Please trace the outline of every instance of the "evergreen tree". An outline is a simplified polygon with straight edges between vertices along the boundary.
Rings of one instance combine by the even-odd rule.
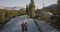
[[[60,0],[58,0],[57,12],[59,16],[60,14]]]
[[[28,16],[28,6],[26,4],[26,13]]]
[[[29,6],[30,13],[30,17],[34,18],[35,16],[35,7],[34,2],[35,1],[31,0],[31,2]]]
[[[30,15],[29,7],[30,6],[26,5],[26,14],[29,15]]]

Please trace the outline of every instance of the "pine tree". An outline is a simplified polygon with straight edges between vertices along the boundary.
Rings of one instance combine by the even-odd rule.
[[[35,1],[31,0],[31,2],[29,6],[30,13],[30,17],[34,18],[35,16],[35,7],[34,2]]]
[[[26,13],[28,16],[28,6],[26,4]]]
[[[58,10],[57,8],[58,12],[57,10],[58,15],[60,15],[60,0],[58,0],[58,7],[57,5]]]
[[[26,5],[26,14],[30,16],[30,12],[29,7],[30,6]]]

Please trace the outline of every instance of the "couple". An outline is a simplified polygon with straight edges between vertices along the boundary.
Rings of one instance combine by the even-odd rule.
[[[21,26],[22,28],[22,32],[26,31],[27,32],[27,27],[28,27],[27,23],[22,22]]]

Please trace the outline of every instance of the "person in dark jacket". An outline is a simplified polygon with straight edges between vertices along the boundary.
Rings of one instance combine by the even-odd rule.
[[[25,25],[23,21],[21,25],[22,29],[22,32],[24,32],[24,29]]]
[[[25,31],[27,32],[27,27],[28,27],[27,23],[25,23]]]

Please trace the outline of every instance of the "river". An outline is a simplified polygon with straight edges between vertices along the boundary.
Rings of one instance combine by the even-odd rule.
[[[24,15],[23,16],[19,16],[12,19],[7,23],[5,25],[3,30],[0,30],[0,32],[22,32],[21,26],[22,22],[26,22],[28,25],[28,31],[26,32],[41,32],[39,30],[41,27],[42,32],[60,32],[60,31],[56,30],[56,29],[45,22],[44,21],[40,21],[37,19],[35,19],[35,20],[38,24],[40,28],[38,30],[38,28],[34,22],[34,20],[32,19],[28,17],[30,16]]]
[[[5,25],[3,30],[0,31],[3,32],[22,32],[21,27],[22,22],[27,22],[28,26],[28,32],[39,32],[39,31],[33,20],[34,19],[31,19],[26,15],[22,16],[19,16],[14,18]]]

